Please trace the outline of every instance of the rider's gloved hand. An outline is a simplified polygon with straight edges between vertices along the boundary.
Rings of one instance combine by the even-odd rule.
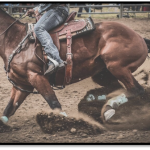
[[[35,13],[36,17],[38,17],[40,15],[38,9],[36,9],[34,13]]]

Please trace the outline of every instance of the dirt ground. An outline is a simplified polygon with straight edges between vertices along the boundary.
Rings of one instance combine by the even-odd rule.
[[[136,100],[128,104],[124,107],[122,107],[122,111],[116,114],[115,123],[113,124],[104,125],[99,122],[100,110],[102,103],[96,100],[90,103],[85,100],[87,94],[92,94],[97,93],[94,95],[113,94],[117,94],[119,91],[113,92],[118,89],[109,90],[105,89],[103,94],[103,88],[93,82],[90,77],[84,80],[74,84],[67,86],[64,90],[55,91],[64,111],[70,116],[74,116],[78,118],[88,118],[88,116],[92,116],[93,118],[88,119],[85,121],[78,119],[81,121],[77,121],[77,125],[69,123],[72,126],[68,126],[60,119],[63,117],[54,116],[53,119],[58,119],[59,126],[59,130],[52,132],[46,133],[42,131],[36,120],[40,115],[44,117],[48,117],[47,115],[40,112],[46,112],[50,114],[51,110],[46,102],[41,95],[29,95],[21,106],[13,116],[9,119],[8,125],[12,127],[13,130],[2,133],[0,133],[0,143],[150,143],[150,121],[148,121],[150,114],[149,105],[150,107],[149,100],[148,102],[149,97],[143,97],[143,103],[140,103],[141,98],[137,98],[138,103],[136,105]],[[119,22],[131,28],[144,38],[150,39],[150,19],[124,19],[108,19],[102,20],[94,19],[94,22],[105,21],[114,21]],[[7,79],[5,72],[3,68],[3,62],[0,58],[0,76],[1,74],[0,83],[0,116],[1,116],[9,100],[11,88],[12,86]],[[140,84],[149,86],[149,80],[145,85],[145,81],[141,78],[145,75],[144,71],[137,75],[143,68],[148,74],[150,70],[149,64],[150,62],[147,58],[143,65],[134,73]],[[92,121],[96,126],[100,126],[99,130],[95,129],[92,125]],[[87,132],[83,132],[86,128],[93,132],[91,133]],[[103,131],[102,126],[106,127],[106,131]],[[67,130],[61,130],[61,125]],[[80,111],[86,114],[77,113]],[[128,113],[124,113],[129,109]],[[83,125],[79,125],[80,122]],[[90,110],[92,110],[90,114]]]

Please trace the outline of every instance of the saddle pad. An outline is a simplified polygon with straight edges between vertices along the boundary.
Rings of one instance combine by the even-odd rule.
[[[82,29],[86,26],[86,22],[83,20],[73,20],[68,23],[63,24],[65,25],[63,29],[63,31],[62,29],[59,33],[59,37],[60,36],[64,34],[66,35],[67,31],[66,33],[67,30],[71,30],[71,32],[73,32],[78,31]]]
[[[66,32],[67,30],[71,30],[72,37],[73,36],[78,35],[84,33],[95,29],[95,26],[93,21],[91,17],[90,17],[86,19],[77,20],[73,20],[71,21],[67,24],[65,25],[67,26],[64,26],[63,30],[61,30],[58,34],[60,40],[62,39],[66,39]]]

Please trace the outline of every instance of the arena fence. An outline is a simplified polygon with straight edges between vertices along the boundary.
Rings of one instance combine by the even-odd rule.
[[[122,18],[124,13],[135,13],[133,14],[138,13],[148,13],[149,15],[150,11],[150,10],[146,11],[124,11],[124,8],[127,7],[137,6],[148,7],[150,8],[150,4],[124,4],[116,5],[110,4],[112,5],[69,5],[69,9],[72,8],[87,7],[89,7],[89,12],[83,13],[77,13],[80,14],[88,14],[90,16],[94,14],[115,14],[119,15],[119,18]],[[13,8],[25,8],[27,9],[35,7],[32,5],[10,5],[8,6],[0,5],[0,8],[8,8],[8,12],[11,16],[13,14],[14,16],[15,14],[18,15],[24,14],[21,12],[13,12]],[[120,9],[120,11],[118,12],[91,12],[91,8],[105,8],[107,7],[111,8],[115,7]]]

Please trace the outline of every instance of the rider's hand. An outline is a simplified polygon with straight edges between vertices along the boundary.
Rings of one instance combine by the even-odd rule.
[[[27,16],[30,16],[35,13],[34,9],[29,9],[26,13]]]
[[[40,15],[38,9],[36,9],[34,13],[35,13],[36,17],[38,17]]]

